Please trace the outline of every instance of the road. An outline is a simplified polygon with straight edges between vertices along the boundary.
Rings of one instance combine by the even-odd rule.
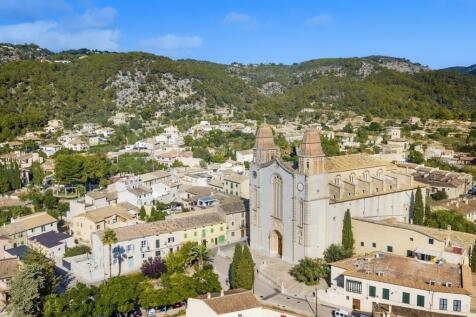
[[[258,273],[255,280],[254,289],[254,294],[262,300],[266,304],[287,310],[296,312],[306,316],[315,316],[315,300],[312,296],[305,299],[292,297],[281,293],[279,289],[274,286],[264,278],[260,278]],[[229,289],[228,280],[228,273],[234,247],[235,246],[227,246],[221,249],[220,255],[214,255],[213,260],[213,264],[216,272],[219,276],[219,279],[223,289],[225,290]],[[318,315],[324,317],[329,317],[333,316],[333,311],[337,308],[326,304],[318,304]]]

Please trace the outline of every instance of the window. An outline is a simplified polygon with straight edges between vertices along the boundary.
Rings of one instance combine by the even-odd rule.
[[[382,298],[388,300],[389,300],[389,293],[390,295],[389,289],[385,288],[383,288],[382,291]]]
[[[339,175],[335,177],[335,185],[340,186],[340,184],[341,176]]]
[[[233,237],[235,236],[235,232],[232,231],[231,234],[232,238]]]
[[[214,233],[214,229],[213,226],[210,230],[211,233]]]
[[[360,244],[363,248],[364,245],[364,242],[360,242]]]
[[[146,245],[146,240],[142,240],[141,243],[141,248],[145,247]]]
[[[434,244],[434,239],[433,238],[429,238],[428,242],[431,246],[432,245]]]
[[[202,229],[202,237],[206,237],[206,229]]]
[[[441,298],[439,302],[439,309],[441,310],[445,310],[446,312],[447,308],[447,299]]]
[[[187,233],[184,234],[184,239],[187,239]]]
[[[461,300],[453,300],[453,311],[458,312],[462,311],[461,310]]]
[[[169,243],[174,242],[174,237],[169,237],[168,240]]]
[[[426,306],[425,305],[425,297],[422,295],[417,295],[417,306],[422,307]]]
[[[282,192],[283,184],[282,178],[278,175],[274,175],[272,179],[273,201],[272,199],[273,205],[273,216],[274,216],[280,219],[282,218],[283,208],[283,196]]]
[[[410,302],[410,294],[405,292],[403,292],[402,295],[402,303],[407,304],[411,303]]]
[[[350,173],[349,180],[351,183],[354,183],[355,178],[355,174],[353,172],[351,175]]]
[[[303,226],[304,222],[304,202],[301,198],[299,202],[298,219],[298,224],[301,228]]]
[[[156,248],[160,248],[160,241],[158,238],[156,241]]]
[[[161,253],[161,251],[160,250],[156,250],[155,252],[155,256],[158,257],[160,257]]]
[[[393,246],[387,246],[387,252],[393,252]]]
[[[221,226],[220,229],[221,232],[223,232],[223,226]]]
[[[362,283],[358,281],[350,280],[346,280],[346,291],[356,293],[362,293]]]
[[[194,237],[198,236],[197,235],[197,232],[195,230],[194,232]]]
[[[376,287],[374,286],[369,286],[369,296],[372,297],[376,297]]]
[[[372,243],[372,247],[375,248],[376,248],[376,243],[374,243],[376,242]]]
[[[413,237],[410,237],[410,241],[414,241]]]

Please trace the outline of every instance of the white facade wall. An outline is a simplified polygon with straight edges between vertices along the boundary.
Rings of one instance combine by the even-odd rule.
[[[427,290],[417,289],[399,285],[374,281],[353,277],[342,276],[343,270],[339,268],[332,267],[331,274],[331,287],[327,292],[344,295],[334,297],[334,304],[343,306],[352,310],[352,303],[354,298],[360,300],[360,311],[372,311],[372,302],[398,306],[453,315],[467,316],[470,312],[471,296],[462,294],[435,292]],[[362,293],[360,294],[346,291],[346,280],[358,281],[362,283]],[[453,311],[453,300],[461,300],[461,312]],[[410,293],[410,303],[405,305],[402,301],[403,292]],[[440,299],[447,299],[447,310],[439,310]],[[417,298],[418,294],[424,296],[424,307],[417,306]],[[383,294],[383,288],[389,289],[389,299],[387,300],[382,298]],[[374,286],[376,289],[376,296],[372,297],[369,293],[369,286]],[[335,300],[341,298],[336,302]]]

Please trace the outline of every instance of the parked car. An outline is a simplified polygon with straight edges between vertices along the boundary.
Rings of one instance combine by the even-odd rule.
[[[352,314],[344,310],[340,309],[334,311],[334,317],[355,317]]]

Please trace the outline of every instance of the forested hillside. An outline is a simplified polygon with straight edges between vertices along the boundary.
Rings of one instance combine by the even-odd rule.
[[[145,117],[150,116],[157,110],[169,111],[171,118],[197,117],[223,107],[234,109],[237,117],[262,119],[265,113],[270,121],[276,121],[280,118],[291,119],[304,107],[348,110],[385,117],[403,117],[412,116],[446,118],[469,116],[476,108],[476,76],[462,74],[456,71],[433,71],[403,59],[375,56],[363,58],[321,59],[290,65],[276,65],[272,64],[246,65],[237,64],[227,65],[191,60],[175,60],[146,53],[115,53],[80,50],[56,53],[32,45],[15,46],[0,43],[0,140],[9,139],[27,130],[44,126],[47,120],[54,117],[63,119],[67,125],[84,121],[104,122],[117,110],[133,111]]]

